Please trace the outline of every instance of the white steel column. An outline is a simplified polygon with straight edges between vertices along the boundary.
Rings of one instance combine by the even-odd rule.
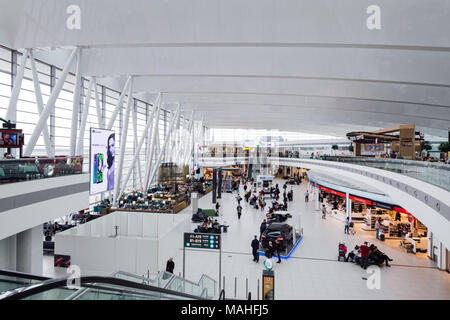
[[[158,157],[149,179],[149,185],[151,184],[161,162],[163,154],[164,154],[166,148],[172,134],[172,132],[176,122],[176,120],[179,116],[180,112],[180,105],[178,105],[178,107],[176,111],[173,115],[167,136],[161,149]]]
[[[187,139],[185,143],[185,148],[184,153],[183,160],[182,164],[184,165],[188,164],[190,154],[193,149],[192,147],[194,143],[194,113],[194,109],[191,113],[191,119],[189,123],[188,130],[186,135]]]
[[[124,157],[126,146],[128,127],[130,111],[132,103],[133,80],[131,76],[128,78],[131,79],[129,87],[128,100],[126,111],[123,124],[122,132],[120,144],[120,151],[118,171],[116,172],[115,179],[115,183],[116,183],[115,187],[114,206],[117,206],[118,200],[119,192],[121,188],[121,177],[123,169]]]
[[[138,142],[137,129],[137,106],[135,102],[133,104],[133,112],[132,116],[134,133],[134,148],[136,154],[136,152]],[[136,155],[137,157],[137,168],[139,181],[141,191],[143,188],[142,178],[141,169],[141,165],[139,151]],[[144,131],[144,135],[145,137],[145,133]]]
[[[157,99],[155,102],[154,107],[154,111],[156,107],[157,109],[156,118],[156,122],[153,127],[153,132],[150,136],[151,141],[149,149],[148,149],[146,161],[147,161],[146,165],[145,178],[145,186],[144,184],[145,191],[147,191],[149,186],[149,179],[151,171],[155,146],[156,141],[159,140],[159,131],[158,131],[160,115],[162,95],[161,96],[161,92],[157,97]]]
[[[131,86],[132,78],[132,76],[129,76],[124,86],[121,94],[118,100],[113,113],[109,122],[108,121],[107,129],[110,130],[113,126],[116,119],[118,113],[122,106],[125,95],[129,86]]]
[[[75,79],[75,86],[73,96],[72,118],[70,139],[69,154],[71,156],[75,156],[76,148],[78,120],[79,114],[78,116],[80,105],[80,100],[81,78],[81,74],[80,70],[81,66],[81,48],[77,47],[77,59]]]
[[[74,49],[65,65],[60,77],[50,96],[44,109],[41,115],[25,148],[24,155],[26,156],[30,156],[43,129],[47,124],[47,120],[52,110],[62,88],[68,73],[70,67],[73,61],[77,51],[77,49]]]
[[[26,49],[22,57],[21,64],[18,70],[13,86],[11,94],[11,97],[9,101],[6,117],[6,120],[10,120],[12,124],[13,123],[16,123],[16,117],[17,103],[22,83],[25,67],[29,52],[29,49]]]
[[[352,201],[349,197],[349,193],[347,191],[346,196],[346,210],[347,218],[348,216],[351,223],[352,217]]]
[[[137,145],[137,148],[130,167],[129,168],[126,175],[123,185],[119,194],[120,197],[123,193],[125,189],[126,184],[128,181],[132,172],[133,168],[136,164],[136,161],[139,161],[139,154],[143,145],[145,138],[149,136],[148,135],[149,128],[151,125],[153,121],[153,117],[155,113],[155,109],[153,109],[149,119],[147,121],[144,132],[143,132],[141,137]],[[158,112],[159,114],[159,109]]]
[[[315,210],[320,210],[319,195],[319,189],[317,183],[315,183]]]
[[[89,110],[90,104],[92,85],[93,87],[93,79],[91,78],[89,82],[87,95],[86,96],[82,116],[79,134],[78,136],[78,140],[76,148],[76,152],[75,155],[82,156],[83,156],[84,141],[84,137],[86,125],[87,118]]]
[[[96,79],[96,77],[92,77],[93,84],[94,88],[95,98],[96,107],[97,117],[99,128],[103,129],[105,125],[103,120],[102,113],[100,105],[100,101],[98,95]]]
[[[41,89],[37,72],[34,58],[33,54],[33,50],[30,50],[30,61],[33,81],[36,100],[39,115],[41,115],[43,111],[44,107],[43,102]],[[43,136],[45,144],[47,154],[50,158],[54,156],[53,151],[51,145],[50,134],[49,136],[48,126],[45,126],[43,130]]]

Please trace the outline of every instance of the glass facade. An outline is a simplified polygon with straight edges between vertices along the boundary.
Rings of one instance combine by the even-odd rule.
[[[69,155],[73,101],[73,94],[75,87],[75,77],[74,73],[69,73],[47,122],[53,151],[55,155]],[[25,146],[39,118],[31,69],[30,59],[27,59],[26,66],[17,105],[17,128],[22,129],[25,135]],[[0,117],[5,119],[11,94],[13,83],[22,59],[22,52],[0,46]],[[145,101],[133,98],[132,111],[130,115],[123,171],[124,176],[132,164],[132,160],[137,146],[135,145],[144,132],[146,122],[151,113],[153,105]],[[44,106],[62,73],[61,69],[43,62],[36,60],[36,65]],[[97,83],[97,91],[103,120],[106,126],[112,117],[116,104],[120,96],[120,92]],[[83,141],[83,155],[85,159],[85,165],[88,165],[89,153],[90,127],[99,128],[97,114],[94,87],[92,89]],[[127,95],[112,127],[116,134],[116,152],[120,155],[121,142],[123,135],[123,123],[128,100]],[[167,132],[171,115],[169,111],[162,109],[160,113],[159,124],[159,145],[162,146]],[[78,131],[81,123],[82,108],[88,93],[89,79],[82,78],[81,83]],[[140,180],[136,165],[127,184],[126,190],[140,188]],[[35,156],[47,156],[44,140],[41,134],[33,152]],[[144,176],[147,150],[149,143],[146,139],[140,153],[141,172]],[[91,202],[99,201],[100,196],[91,197]],[[181,119],[182,126],[187,126],[187,119]],[[156,160],[159,153],[155,152],[152,161]],[[135,136],[133,117],[136,122],[136,134]]]

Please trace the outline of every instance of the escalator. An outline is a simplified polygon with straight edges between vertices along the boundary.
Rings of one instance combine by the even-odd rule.
[[[214,299],[215,283],[207,283],[208,279],[202,277],[198,283],[193,283],[172,274],[161,273],[154,280],[119,271],[111,276],[83,276],[77,279],[76,287],[68,278],[51,279],[7,271],[0,270],[0,300],[207,300]]]

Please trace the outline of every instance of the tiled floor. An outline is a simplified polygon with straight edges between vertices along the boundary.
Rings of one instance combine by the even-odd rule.
[[[314,210],[314,202],[304,203],[305,182],[299,186],[292,186],[294,191],[294,201],[288,204],[288,209],[300,214],[304,235],[302,242],[288,261],[283,260],[281,264],[274,263],[275,281],[275,299],[450,299],[450,274],[437,270],[425,254],[414,255],[406,253],[395,240],[382,242],[376,240],[374,232],[362,231],[356,223],[356,235],[347,235],[343,233],[344,223],[328,216],[324,221],[320,213]],[[237,219],[236,209],[237,203],[234,194],[226,193],[222,195],[219,222],[230,225],[228,232],[222,234],[222,277],[225,277],[225,289],[227,297],[245,298],[246,286],[255,299],[261,290],[261,278],[263,267],[263,256],[258,264],[252,261],[250,243],[254,235],[259,234],[259,227],[265,215],[261,210],[255,210],[242,200],[243,212],[240,220]],[[361,244],[365,239],[374,243],[394,260],[391,268],[384,267],[380,269],[380,289],[368,289],[366,279],[372,276],[355,264],[336,261],[338,242],[345,242],[350,249],[357,244]],[[202,274],[207,274],[215,279],[219,279],[219,253],[208,251],[190,250],[186,255],[186,278],[197,281]],[[47,258],[44,262],[46,276],[59,276],[63,274],[61,270],[55,270],[51,265],[51,260]],[[199,200],[199,208],[213,208],[210,193]],[[176,264],[175,273],[182,272],[182,250],[178,252],[173,254]],[[182,213],[190,214],[190,208],[186,208]],[[276,181],[281,186],[283,181]]]
[[[450,274],[437,270],[425,254],[414,255],[406,253],[399,245],[399,241],[389,240],[382,242],[376,240],[374,232],[360,230],[359,223],[355,227],[357,235],[344,235],[344,223],[331,217],[323,220],[320,213],[314,210],[314,201],[304,203],[304,193],[306,189],[306,182],[299,186],[293,186],[295,201],[288,203],[288,210],[301,214],[301,222],[304,232],[304,238],[290,259],[279,264],[274,263],[275,281],[275,299],[450,299]],[[230,224],[228,233],[223,234],[222,274],[225,278],[226,296],[235,297],[235,282],[236,282],[236,297],[245,297],[246,281],[253,296],[257,296],[258,280],[261,281],[263,256],[258,264],[252,261],[250,243],[254,235],[259,234],[259,227],[264,217],[264,213],[253,208],[243,201],[243,212],[240,220],[237,219],[235,194],[222,194],[220,222]],[[368,289],[365,279],[371,276],[355,264],[336,261],[338,242],[345,242],[350,249],[361,243],[365,240],[374,243],[394,260],[391,268],[384,267],[380,269],[380,289]],[[187,278],[198,279],[203,272],[218,279],[218,255],[204,252],[189,252],[187,266]],[[199,200],[199,207],[212,209],[211,194]],[[283,180],[276,181],[282,186]],[[241,186],[241,196],[243,191]]]

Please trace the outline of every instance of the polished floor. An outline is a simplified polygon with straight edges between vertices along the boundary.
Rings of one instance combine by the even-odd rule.
[[[314,210],[314,201],[304,202],[305,183],[298,185],[292,186],[294,191],[294,201],[288,204],[288,210],[300,214],[304,235],[303,240],[290,259],[279,264],[274,263],[275,283],[275,299],[450,299],[450,274],[437,269],[432,261],[427,258],[425,254],[416,254],[406,253],[397,240],[388,240],[384,242],[376,240],[374,232],[361,230],[356,223],[356,235],[344,235],[344,223],[329,216],[324,220],[319,212]],[[234,194],[226,193],[222,195],[219,222],[230,225],[228,232],[222,235],[221,279],[224,279],[226,296],[230,298],[244,298],[247,290],[251,291],[253,299],[260,297],[263,256],[258,263],[252,261],[250,242],[259,232],[259,227],[265,215],[261,210],[256,210],[242,200],[243,212],[239,221],[236,212],[237,201]],[[390,268],[380,267],[379,288],[369,289],[368,280],[372,283],[372,275],[355,264],[336,261],[338,242],[345,242],[349,249],[365,241],[375,244],[393,259]],[[219,279],[219,253],[206,250],[189,250],[186,255],[186,278],[197,281],[203,273],[215,279]],[[59,276],[62,271],[52,268],[50,258],[45,258],[44,263],[44,273],[49,276]],[[182,273],[182,252],[181,247],[179,252],[170,253],[175,259],[175,273]],[[199,199],[199,208],[213,208],[213,207],[211,194]],[[190,207],[181,212],[190,215]],[[275,181],[281,186],[283,181]],[[243,194],[242,186],[239,194]]]

